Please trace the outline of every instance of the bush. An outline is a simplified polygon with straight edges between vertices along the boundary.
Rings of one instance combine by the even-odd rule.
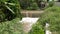
[[[4,21],[5,17],[5,15],[0,9],[0,22]]]
[[[20,0],[20,3],[21,9],[27,9],[27,8],[30,4],[29,0]]]
[[[49,3],[49,7],[52,7],[54,5],[54,1],[50,1]]]
[[[18,1],[19,0],[0,0],[0,19],[1,17],[0,21],[4,21],[6,19],[7,20],[11,20],[15,18],[15,17],[19,17],[20,18],[21,17],[20,10],[20,5]],[[2,14],[1,15],[1,13],[2,13]]]
[[[37,4],[38,3],[31,3],[31,4],[28,8],[27,6],[27,10],[37,10],[39,8]]]
[[[22,34],[23,33],[22,28],[22,24],[18,22],[21,20],[18,18],[16,18],[11,21],[3,22],[1,23],[0,21],[0,34]]]
[[[58,7],[54,6],[56,7],[51,7],[45,10],[45,11],[41,16],[39,20],[39,21],[44,28],[45,26],[45,24],[48,23],[50,24],[49,29],[53,32],[60,32],[60,7]]]
[[[30,0],[29,3],[30,1],[30,6],[27,7],[27,9],[32,10],[37,10],[38,8],[38,4],[37,6],[36,0]]]
[[[38,22],[32,26],[32,28],[28,34],[45,34],[44,30],[39,22]]]
[[[20,0],[21,4],[20,2],[20,5],[22,9],[33,10],[37,10],[38,8],[38,4],[37,6],[36,0]]]

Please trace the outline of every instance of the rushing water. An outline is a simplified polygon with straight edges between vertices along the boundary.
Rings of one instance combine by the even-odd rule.
[[[23,23],[23,28],[24,32],[29,32],[33,24],[35,24],[39,18],[35,18],[26,17],[22,18],[23,19],[19,22]]]
[[[51,32],[52,31],[48,30],[49,25],[50,24],[46,23],[46,34],[51,34]]]
[[[26,17],[28,17],[28,12],[26,12]]]
[[[26,17],[22,18],[23,19],[19,22],[23,23],[23,31],[25,32],[29,32],[32,27],[32,25],[36,23],[39,18],[34,18],[28,17],[28,15],[29,17],[28,12],[26,12]],[[44,34],[51,34],[50,30],[48,30],[49,25],[50,24],[46,23],[46,32],[45,30],[46,33]]]
[[[29,32],[33,24],[35,24],[39,18],[35,18],[26,17],[22,18],[23,19],[19,22],[23,23],[23,28],[24,32]],[[46,32],[45,30],[46,33],[44,34],[51,34],[51,32],[52,31],[48,30],[49,25],[50,24],[46,23]]]

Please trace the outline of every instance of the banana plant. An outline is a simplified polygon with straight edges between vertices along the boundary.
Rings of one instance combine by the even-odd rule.
[[[0,0],[0,9],[3,9],[0,11],[4,12],[4,13],[6,17],[5,19],[11,19],[12,18],[13,19],[15,17],[20,17],[20,6],[18,0]],[[6,13],[5,14],[5,12],[6,12]],[[8,13],[7,14],[7,12],[8,12]],[[1,14],[0,13],[0,15],[1,15]],[[9,15],[10,15],[10,16],[9,17]]]
[[[14,11],[7,5],[15,6],[19,5],[15,3],[10,3],[6,1],[10,1],[8,0],[0,0],[0,5],[3,4],[4,6],[5,7],[9,10],[14,14]]]
[[[14,12],[7,4],[15,6],[15,4],[13,3],[3,2],[5,7],[9,10],[14,14]]]

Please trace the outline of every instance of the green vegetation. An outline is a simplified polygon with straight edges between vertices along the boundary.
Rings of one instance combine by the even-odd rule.
[[[11,21],[4,22],[0,23],[0,34],[22,34],[23,30],[22,29],[22,25],[19,21],[21,20],[19,18],[15,18],[17,19],[14,19]]]
[[[0,0],[0,34],[22,34],[23,30],[22,29],[22,24],[19,22],[21,18],[20,9],[20,5],[18,0]]]
[[[53,32],[58,32],[59,34],[60,30],[60,7],[58,7],[54,6],[56,7],[51,7],[45,10],[45,11],[41,16],[39,20],[40,24],[45,28],[45,24],[48,23],[50,24],[49,29]]]
[[[38,4],[37,6],[36,0],[20,0],[21,3],[20,4],[22,9],[34,10],[38,9]]]
[[[30,2],[30,6],[27,7],[28,10],[38,10],[39,8],[36,2],[31,0]]]
[[[22,17],[20,11],[20,6],[22,10],[23,9],[34,10],[37,10],[41,8],[42,6],[41,7],[41,2],[45,3],[45,1],[41,0],[23,0],[25,1],[21,0],[20,1],[20,2],[19,4],[19,0],[0,0],[0,34],[25,34],[25,32],[23,32],[23,26],[22,28],[23,25],[18,21],[20,21]],[[51,32],[57,32],[59,34],[60,32],[60,7],[56,7],[56,6],[53,7],[54,2],[52,1],[53,2],[49,2],[49,6],[47,7],[50,7],[44,10],[46,11],[42,14],[41,14],[40,18],[37,23],[33,25],[31,30],[29,30],[31,31],[27,33],[29,34],[45,34],[45,24],[48,23],[50,24],[49,29]],[[45,5],[45,4],[44,3],[44,5]],[[44,8],[44,7],[43,6],[43,8]]]
[[[21,9],[28,10],[36,10],[45,9],[47,7],[52,7],[54,4],[54,0],[50,1],[40,0],[20,0],[21,4],[20,2]]]
[[[54,4],[54,0],[49,2],[47,3],[49,3],[49,7],[52,7]]]
[[[15,18],[16,17],[21,17],[20,14],[21,16],[20,11],[20,5],[18,1],[19,0],[0,0],[0,23],[2,21],[11,20]]]
[[[41,9],[42,5],[41,7],[41,2],[43,2],[44,3],[44,7],[43,8],[45,7],[45,1],[43,0],[20,0],[21,3],[20,4],[21,8],[27,10],[25,9],[30,10],[36,10]]]
[[[32,26],[32,28],[28,34],[45,34],[44,30],[39,22],[38,22]]]

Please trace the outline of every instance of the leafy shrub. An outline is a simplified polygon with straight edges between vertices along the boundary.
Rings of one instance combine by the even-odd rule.
[[[1,10],[0,12],[0,22],[4,20],[5,19],[5,15]]]
[[[28,7],[26,8],[29,10],[37,10],[39,8],[37,4],[38,3],[30,3],[32,4]]]
[[[20,0],[20,3],[21,9],[27,9],[27,8],[30,4],[29,0]]]
[[[22,34],[23,33],[22,28],[22,24],[18,22],[21,20],[18,18],[16,18],[11,21],[3,22],[1,23],[0,21],[0,34]]]
[[[32,28],[28,34],[45,34],[44,30],[39,22],[35,23],[37,24],[34,24]]]
[[[18,1],[19,0],[0,0],[0,16],[1,14],[0,19],[1,17],[0,21],[3,21],[6,19],[7,20],[11,20],[15,18],[16,17],[21,17],[20,14],[20,5]],[[2,15],[1,13],[2,11]],[[2,20],[2,19],[3,19],[4,20]]]
[[[21,3],[20,4],[21,8],[24,9],[30,10],[34,10],[38,9],[38,4],[37,6],[36,0],[20,0]]]
[[[38,8],[38,4],[37,6],[36,0],[30,0],[29,3],[30,1],[30,6],[27,7],[27,9],[33,10],[37,10]]]
[[[55,0],[51,1],[48,2],[50,8],[51,7],[54,5],[54,1]]]
[[[45,24],[48,23],[50,24],[49,29],[53,32],[60,32],[60,7],[58,7],[54,6],[56,7],[51,7],[45,10],[45,11],[41,16],[39,20],[40,24],[44,27],[45,27]]]

